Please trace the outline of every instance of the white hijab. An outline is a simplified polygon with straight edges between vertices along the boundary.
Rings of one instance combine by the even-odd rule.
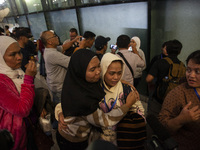
[[[120,99],[121,97],[120,96],[123,92],[123,87],[121,81],[120,81],[113,87],[112,87],[109,89],[106,84],[104,80],[104,77],[106,73],[108,68],[113,61],[117,60],[121,60],[123,62],[122,71],[122,75],[123,77],[124,69],[124,61],[119,57],[114,54],[110,53],[105,53],[107,54],[104,54],[101,60],[100,67],[101,65],[101,78],[105,87],[105,88],[104,92],[106,93],[105,97],[106,103],[112,98],[113,99],[118,98],[118,100],[116,104],[119,106],[120,106],[119,98]]]
[[[136,43],[136,49],[139,50],[141,45],[141,41],[139,37],[135,36],[130,39],[133,39]]]
[[[3,74],[7,75],[14,83],[19,93],[21,92],[21,85],[23,82],[24,76],[24,72],[20,69],[22,68],[16,69],[14,69],[14,70],[7,65],[3,57],[8,47],[15,42],[17,42],[16,40],[8,36],[0,36],[0,73]]]

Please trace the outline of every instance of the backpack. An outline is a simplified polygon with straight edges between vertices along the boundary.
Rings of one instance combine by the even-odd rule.
[[[186,69],[185,65],[181,62],[179,64],[175,63],[173,63],[173,61],[168,57],[164,57],[166,58],[162,58],[164,59],[170,64],[169,71],[168,70],[168,75],[164,77],[160,83],[158,84],[157,91],[157,97],[160,99],[164,99],[169,92],[170,91],[174,88],[180,84],[180,80],[184,78],[185,76]]]

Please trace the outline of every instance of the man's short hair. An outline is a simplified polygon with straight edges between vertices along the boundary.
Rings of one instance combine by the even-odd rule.
[[[76,32],[74,33],[78,34],[77,29],[73,28],[72,28],[68,31],[71,32]]]
[[[168,56],[169,55],[177,55],[175,56],[179,55],[180,51],[181,52],[182,47],[182,43],[179,41],[175,39],[176,40],[172,40],[168,41],[166,48]]]
[[[84,35],[82,36],[87,40],[88,39],[92,39],[96,36],[93,32],[89,31],[85,31]]]
[[[6,27],[4,28],[9,29],[9,26],[7,25],[4,26]]]
[[[21,29],[17,29],[15,34],[15,38],[18,40],[20,37],[24,36],[28,38],[31,38],[33,36],[27,32],[27,29],[23,28]]]
[[[43,45],[46,46],[47,44],[47,40],[49,37],[48,32],[52,32],[50,31],[46,30],[48,31],[43,31],[41,34],[40,39]]]
[[[167,48],[167,46],[169,42],[170,41],[167,41],[162,44],[162,48],[164,48],[166,46]]]
[[[128,46],[130,43],[130,37],[126,35],[120,35],[117,39],[117,44],[118,48],[128,48]]]

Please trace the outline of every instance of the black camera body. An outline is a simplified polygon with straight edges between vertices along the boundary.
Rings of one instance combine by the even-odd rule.
[[[4,129],[5,130],[0,130],[0,145],[2,150],[11,150],[13,148],[14,144],[14,140],[12,135],[9,131]]]

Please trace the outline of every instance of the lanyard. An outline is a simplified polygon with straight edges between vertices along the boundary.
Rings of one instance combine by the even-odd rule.
[[[199,100],[200,100],[200,96],[197,91],[195,87],[194,90]]]
[[[105,96],[104,96],[104,103],[108,109],[108,112],[110,112],[113,108],[115,105],[117,101],[117,95],[116,98],[113,104],[112,105],[111,108],[108,107],[107,103],[106,103]],[[102,84],[102,87],[104,91],[104,85]],[[118,95],[118,94],[117,94]]]
[[[163,54],[161,52],[161,60],[163,58]]]

